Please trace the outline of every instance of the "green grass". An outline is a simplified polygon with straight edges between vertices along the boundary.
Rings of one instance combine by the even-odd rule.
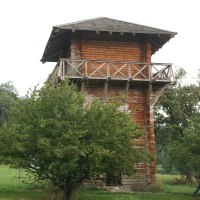
[[[8,167],[4,166],[0,166],[0,189],[1,193],[3,191],[12,190],[27,189],[27,185],[26,184],[22,182],[22,178],[21,180],[17,177],[19,177],[19,171],[14,169],[9,169]],[[21,176],[25,176],[25,172],[20,172],[21,174]]]
[[[15,169],[11,169],[6,166],[0,166],[0,200],[37,200],[48,199],[49,195],[49,192],[41,190],[42,187],[43,189],[43,185],[41,184],[34,183],[30,183],[30,178],[25,171],[20,171]]]
[[[77,191],[74,196],[74,200],[190,200],[194,199],[196,200],[200,200],[200,194],[194,198],[190,195],[194,192],[196,185],[187,185],[182,183],[180,176],[164,175],[157,175],[157,183],[153,189],[153,191],[151,187],[147,192],[123,193],[112,193],[104,191],[86,190],[87,189]],[[0,166],[0,200],[49,200],[51,195],[48,190],[42,190],[45,186],[42,184],[26,184],[24,181],[28,180],[25,178],[19,178],[19,171],[14,169],[10,169],[6,166]],[[27,174],[23,171],[21,171],[20,174],[21,177],[27,177]],[[56,199],[59,200],[59,198]]]
[[[79,192],[76,196],[78,200],[192,200],[192,199],[194,200],[194,197],[188,195],[176,194],[169,194],[161,193],[153,194],[149,193],[137,194],[128,194],[124,193],[118,194],[120,193],[114,193],[96,192],[92,191],[88,192],[83,191],[85,192]],[[195,197],[196,200],[200,200],[200,197]]]
[[[50,199],[50,194],[46,192],[45,193],[41,191],[34,191],[36,192],[30,191],[11,191],[9,192],[4,192],[6,193],[2,192],[0,194],[0,200],[45,200]]]
[[[32,176],[24,171],[25,170],[19,170],[0,165],[0,191],[5,191],[10,190],[8,191],[19,190],[31,190],[40,189],[40,190],[45,188],[46,183],[39,183],[34,181],[33,174]]]
[[[192,185],[186,184],[184,183],[181,176],[175,175],[163,175],[159,174],[158,176],[157,174],[157,184],[161,185],[163,187],[163,191],[166,193],[181,194],[191,195],[194,191],[197,184],[190,184]]]

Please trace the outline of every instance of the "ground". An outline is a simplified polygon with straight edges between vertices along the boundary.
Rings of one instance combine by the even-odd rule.
[[[177,175],[167,175],[157,174],[157,184],[151,187],[147,190],[142,192],[122,193],[112,193],[105,191],[94,189],[81,189],[74,194],[74,200],[162,200],[195,200],[200,200],[200,193],[196,197],[192,197],[192,193],[193,193],[197,184],[188,185],[183,183],[181,177]],[[49,200],[52,196],[49,185],[41,183],[31,183],[30,176],[28,179],[26,173],[22,170],[10,169],[6,166],[0,166],[0,200]],[[54,200],[59,200],[59,194]]]

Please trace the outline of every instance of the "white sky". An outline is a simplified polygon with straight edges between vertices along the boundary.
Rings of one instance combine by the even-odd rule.
[[[182,67],[190,73],[190,81],[192,81],[192,77],[196,75],[199,68],[200,70],[200,25],[199,21],[200,17],[200,0],[107,0],[0,0],[0,83],[4,83],[8,81],[13,81],[20,95],[24,95],[30,87],[32,88],[39,83],[42,84],[54,67],[55,63],[48,63],[42,64],[40,61],[46,44],[52,30],[52,26],[97,17],[107,17],[154,27],[171,31],[178,32],[178,34],[166,44],[153,57],[153,62],[159,62],[174,63],[174,65]]]

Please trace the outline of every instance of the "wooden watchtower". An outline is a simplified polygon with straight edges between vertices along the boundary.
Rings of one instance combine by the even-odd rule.
[[[132,109],[137,108],[133,118],[142,128],[145,132],[145,136],[138,140],[139,144],[147,148],[155,156],[154,128],[153,111],[153,106],[162,93],[168,86],[174,82],[174,78],[172,68],[172,64],[168,63],[151,63],[151,56],[163,46],[167,42],[176,35],[176,33],[159,29],[131,23],[107,18],[96,18],[73,23],[54,26],[44,52],[41,60],[43,63],[48,62],[57,62],[56,66],[51,76],[50,80],[56,82],[67,77],[80,85],[81,90],[87,94],[88,100],[92,100],[94,96],[101,98],[105,98],[109,95],[119,96],[126,94],[127,98],[125,105],[125,109]],[[138,163],[137,170],[137,177],[139,177],[139,181],[148,184],[155,181],[155,161],[148,163]],[[136,177],[122,177],[121,181],[123,185],[131,185],[136,181]]]

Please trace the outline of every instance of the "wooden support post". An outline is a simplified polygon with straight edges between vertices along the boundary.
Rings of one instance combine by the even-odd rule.
[[[130,81],[129,79],[126,83],[125,88],[125,93],[127,96],[129,89],[129,87]]]
[[[144,107],[145,111],[144,113],[145,127],[144,132],[145,130],[145,134],[144,136],[146,149],[149,150],[149,144],[148,140],[149,132],[149,107],[150,91],[151,87],[150,89],[150,83],[146,88],[145,93],[146,95]],[[145,171],[145,176],[146,184],[148,185],[150,182],[151,177],[150,176],[150,165],[149,161],[146,161],[145,163],[146,173]]]
[[[67,75],[65,73],[65,63],[66,62],[62,61],[62,76],[63,76]]]
[[[153,87],[151,83],[150,82],[146,89],[147,90],[146,92],[145,109],[146,110],[145,115],[146,133],[146,147],[152,155],[155,155],[155,151],[154,134],[154,130],[153,113],[153,107],[150,102],[152,100],[153,96]],[[148,161],[144,164],[146,164],[146,184],[149,184],[155,181],[155,164],[153,159],[152,161]]]
[[[152,108],[157,101],[164,91],[170,84],[168,84],[164,85],[161,89],[158,90],[160,91],[154,92],[153,92],[153,88],[152,91],[152,93],[154,93],[153,95],[150,99],[150,106],[152,106]]]
[[[106,99],[107,98],[107,94],[108,84],[109,80],[108,79],[105,81],[104,88],[104,97],[102,98]]]
[[[58,66],[57,65],[58,69],[56,76],[58,77],[61,77],[62,75],[62,62],[64,61],[60,61],[59,65]]]
[[[84,92],[85,88],[85,81],[82,80],[81,85],[81,92]]]

